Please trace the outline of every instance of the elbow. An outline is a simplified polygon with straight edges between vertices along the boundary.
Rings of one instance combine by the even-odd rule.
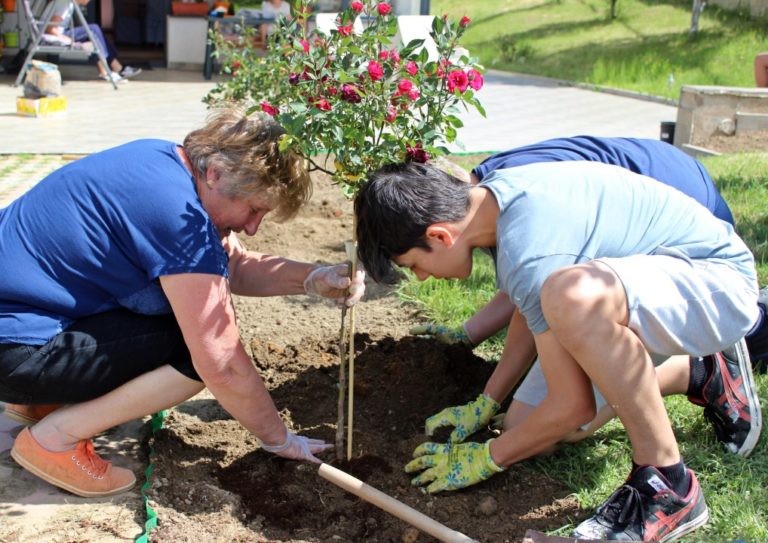
[[[206,387],[213,390],[230,388],[236,379],[236,374],[229,364],[218,364],[213,367],[195,364],[196,369]]]
[[[221,352],[216,356],[212,356],[197,357],[193,359],[194,366],[198,374],[207,387],[211,389],[223,389],[230,388],[242,378],[244,372],[237,363],[237,357],[232,353],[225,353]]]

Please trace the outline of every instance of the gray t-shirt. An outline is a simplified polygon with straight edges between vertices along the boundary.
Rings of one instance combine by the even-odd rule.
[[[544,333],[549,327],[541,310],[540,293],[544,281],[557,269],[600,258],[672,252],[682,258],[699,259],[735,259],[741,262],[751,261],[751,255],[745,245],[734,235],[731,225],[714,217],[706,208],[680,191],[620,167],[600,163],[580,162],[540,163],[500,170],[486,177],[481,186],[491,190],[501,210],[497,221],[497,273],[499,288],[507,293],[526,319],[533,334]]]

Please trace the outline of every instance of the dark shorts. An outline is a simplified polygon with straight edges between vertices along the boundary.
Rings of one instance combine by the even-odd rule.
[[[96,398],[143,374],[165,365],[170,365],[185,376],[200,381],[191,361],[191,357],[177,323],[173,315],[151,316],[141,315],[124,310],[116,310],[81,319],[43,345],[0,344],[0,401],[22,404],[77,403]]]

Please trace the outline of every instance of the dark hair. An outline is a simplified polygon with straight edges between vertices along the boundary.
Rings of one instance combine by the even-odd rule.
[[[431,250],[426,240],[426,228],[433,224],[443,222],[455,222],[464,218],[469,208],[469,193],[470,185],[439,169],[429,165],[410,162],[385,166],[372,174],[357,194],[354,205],[357,223],[358,257],[372,279],[378,282],[394,283],[402,277],[393,265],[392,259],[416,247]]]

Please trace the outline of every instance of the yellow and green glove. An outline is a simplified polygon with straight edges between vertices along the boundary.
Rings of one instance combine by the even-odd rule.
[[[426,489],[430,494],[446,490],[457,490],[480,482],[505,469],[494,462],[490,454],[490,444],[493,440],[483,443],[441,444],[429,442],[421,444],[413,452],[414,459],[405,466],[405,472],[410,473],[422,470],[426,470],[412,480],[411,484],[415,486],[428,485]]]
[[[468,437],[483,427],[486,426],[501,406],[487,394],[480,394],[476,400],[464,405],[445,408],[440,412],[428,418],[425,423],[425,434],[431,437],[436,429],[447,426],[453,426],[454,430],[450,433],[449,442],[454,443],[463,442]]]
[[[463,326],[458,328],[453,328],[432,323],[422,325],[418,325],[410,328],[409,332],[411,335],[424,336],[430,336],[442,343],[451,345],[458,344],[463,344],[470,347],[474,345]]]

